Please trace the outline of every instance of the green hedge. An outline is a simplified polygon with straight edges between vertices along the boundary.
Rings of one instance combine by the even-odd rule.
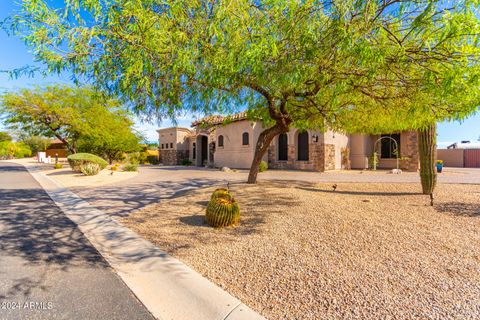
[[[105,160],[95,155],[87,153],[77,153],[75,154],[69,155],[67,158],[72,170],[76,171],[81,172],[80,166],[84,164],[90,163],[94,163],[99,165],[100,169],[103,170],[108,164]]]

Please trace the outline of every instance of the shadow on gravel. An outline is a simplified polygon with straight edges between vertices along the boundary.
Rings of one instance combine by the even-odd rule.
[[[435,205],[436,212],[449,213],[457,216],[474,217],[480,217],[480,205],[471,203],[452,202],[440,203]]]
[[[416,195],[420,195],[423,193],[417,192],[384,192],[358,191],[342,191],[340,186],[334,191],[333,190],[333,186],[331,190],[327,190],[315,188],[308,188],[300,187],[297,189],[313,192],[330,193],[334,193],[348,195],[374,196],[403,196]]]
[[[144,183],[124,185],[120,187],[113,185],[99,187],[94,189],[78,188],[73,188],[73,191],[98,209],[110,215],[118,217],[124,217],[137,210],[152,204],[159,203],[161,200],[170,199],[182,196],[190,191],[205,187],[217,185],[224,187],[227,182],[214,179],[193,179],[186,181],[167,181],[155,183]]]

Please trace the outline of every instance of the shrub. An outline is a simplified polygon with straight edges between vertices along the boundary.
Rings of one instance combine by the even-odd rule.
[[[193,164],[192,163],[191,161],[187,159],[183,159],[181,162],[181,165],[185,166],[189,166]]]
[[[154,155],[148,155],[147,158],[147,162],[150,164],[158,164],[159,162],[158,156]]]
[[[67,157],[70,167],[71,165],[72,170],[76,171],[81,172],[81,168],[80,168],[82,164],[93,163],[98,165],[99,166],[99,170],[103,170],[108,164],[105,160],[95,155],[87,153],[78,153],[70,155]]]
[[[119,166],[118,164],[115,164],[111,166],[110,170],[115,171],[117,171]]]
[[[148,153],[146,152],[135,152],[127,154],[127,161],[133,164],[144,164],[148,163]]]
[[[5,141],[1,142],[0,143],[0,159],[22,158],[31,156],[31,151],[29,147],[23,143],[19,142]]]
[[[263,161],[261,161],[259,165],[259,172],[264,172],[268,169],[268,165],[267,162]]]
[[[62,169],[63,168],[63,164],[59,163],[57,163],[54,165],[54,169]]]
[[[211,200],[214,200],[220,198],[229,199],[233,199],[233,197],[229,191],[230,190],[228,190],[224,188],[218,188],[213,192],[211,196]]]
[[[129,163],[131,164],[127,164],[123,166],[123,171],[129,172],[133,172],[138,170],[138,165],[134,163]]]
[[[239,222],[240,218],[240,209],[238,204],[230,194],[230,198],[222,198],[218,197],[214,199],[210,200],[207,206],[206,213],[206,221],[210,226],[215,227],[222,227],[227,226],[234,225]]]
[[[89,176],[97,175],[100,171],[100,165],[96,163],[88,162],[80,165],[80,170],[84,175]]]

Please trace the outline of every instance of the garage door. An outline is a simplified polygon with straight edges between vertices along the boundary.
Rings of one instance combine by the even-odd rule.
[[[471,168],[480,168],[480,149],[472,149],[468,150],[464,150],[464,167]]]

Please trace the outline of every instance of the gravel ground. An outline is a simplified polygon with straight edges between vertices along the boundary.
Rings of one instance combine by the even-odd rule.
[[[179,197],[148,206],[123,219],[124,223],[160,247],[189,265],[270,319],[480,319],[480,185],[439,185],[435,207],[428,206],[428,197],[420,194],[420,184],[368,184],[338,183],[337,192],[332,192],[331,184],[276,184],[271,182],[257,185],[234,184],[231,189],[242,209],[242,221],[237,227],[214,229],[203,224],[204,209],[213,188],[199,189]]]

